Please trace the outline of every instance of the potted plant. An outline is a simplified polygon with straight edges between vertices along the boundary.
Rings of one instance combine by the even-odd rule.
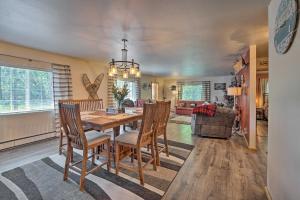
[[[114,98],[117,102],[119,112],[122,112],[122,104],[125,98],[129,93],[128,85],[126,84],[123,85],[123,87],[117,87],[114,83],[112,87],[112,92],[114,96]]]

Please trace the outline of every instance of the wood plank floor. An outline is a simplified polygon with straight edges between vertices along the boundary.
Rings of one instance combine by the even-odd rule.
[[[195,148],[171,185],[163,199],[178,199],[183,200],[187,199],[208,200],[219,200],[228,199],[232,200],[237,199],[262,200],[266,199],[264,188],[266,184],[266,151],[259,148],[264,146],[266,139],[258,139],[258,151],[247,150],[243,137],[235,136],[228,140],[201,138],[191,135],[191,129],[189,125],[181,125],[173,123],[168,123],[168,135],[169,139],[181,142],[195,145]],[[53,154],[57,153],[58,139],[53,139],[28,145],[5,151],[0,152],[0,172],[46,157]]]

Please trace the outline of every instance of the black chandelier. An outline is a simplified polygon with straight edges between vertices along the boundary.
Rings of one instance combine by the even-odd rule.
[[[127,47],[126,42],[128,42],[128,40],[126,39],[122,39],[122,41],[124,44],[123,49],[121,49],[122,53],[122,60],[118,61],[117,61],[113,59],[111,60],[113,61],[109,62],[109,70],[108,72],[109,76],[113,76],[119,74],[119,72],[122,73],[123,78],[126,79],[130,76],[129,75],[133,76],[137,78],[140,78],[141,76],[140,68],[140,64],[135,62],[133,58],[131,61],[128,61],[127,58]]]

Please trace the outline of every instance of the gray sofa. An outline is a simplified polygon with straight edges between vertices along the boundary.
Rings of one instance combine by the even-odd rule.
[[[235,118],[235,114],[233,110],[229,108],[217,107],[216,113],[214,117],[210,117],[199,114],[193,114],[192,117],[191,126],[192,124],[192,130],[193,134],[203,137],[227,138],[231,137],[233,124]]]

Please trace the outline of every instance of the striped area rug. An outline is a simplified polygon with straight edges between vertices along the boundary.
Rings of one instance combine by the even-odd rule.
[[[85,192],[79,192],[79,182],[80,174],[74,171],[70,170],[68,181],[63,181],[63,176],[65,157],[64,155],[54,155],[2,173],[0,176],[0,199],[11,200],[18,200],[63,199],[80,199],[84,200],[95,199],[107,200],[116,199],[120,200],[133,199],[144,199],[148,200],[161,199],[188,157],[194,146],[169,140],[169,146],[170,156],[166,157],[164,153],[161,154],[161,165],[156,172],[152,169],[152,165],[148,165],[144,171],[145,181],[145,186],[139,185],[139,178],[138,174],[122,169],[117,177],[113,168],[110,173],[104,167],[91,174],[86,176],[85,187]],[[74,157],[75,161],[81,157],[80,152],[76,152]]]

